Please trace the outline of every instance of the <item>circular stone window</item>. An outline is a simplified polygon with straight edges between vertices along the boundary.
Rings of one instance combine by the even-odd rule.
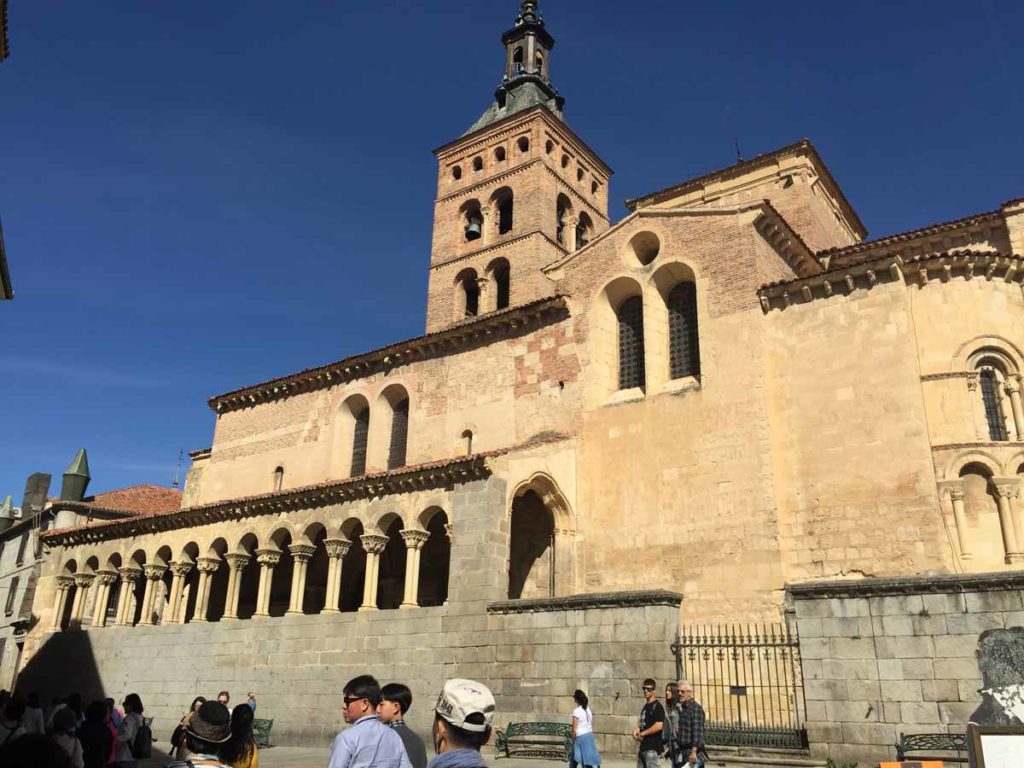
[[[647,231],[638,233],[631,238],[626,249],[641,265],[646,266],[651,264],[659,255],[661,244],[659,238],[652,232]]]

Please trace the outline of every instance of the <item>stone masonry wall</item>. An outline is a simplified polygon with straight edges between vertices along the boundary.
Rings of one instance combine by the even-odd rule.
[[[841,761],[858,760],[868,764],[895,757],[894,745],[901,733],[965,732],[968,720],[988,721],[989,713],[1001,710],[992,698],[982,696],[981,690],[1024,682],[1024,667],[1002,662],[1021,658],[1018,649],[1024,636],[1024,573],[861,580],[856,582],[819,582],[787,587],[800,636],[807,707],[807,730],[813,756]],[[993,668],[983,681],[978,662]]]
[[[409,724],[425,738],[429,738],[430,707],[445,678],[470,676],[491,686],[497,698],[496,728],[517,720],[569,720],[572,691],[579,686],[590,693],[600,747],[607,753],[631,751],[630,732],[641,704],[640,681],[648,676],[669,680],[673,669],[669,646],[676,633],[680,596],[669,593],[627,593],[493,604],[488,610],[443,607],[367,613],[284,617],[261,620],[63,632],[50,635],[22,673],[19,690],[37,690],[46,698],[79,690],[87,698],[139,693],[162,746],[194,695],[230,690],[236,704],[251,690],[258,696],[258,717],[274,719],[273,743],[280,745],[326,746],[341,727],[342,686],[357,674],[372,673],[383,682],[404,681],[412,688],[414,699]]]

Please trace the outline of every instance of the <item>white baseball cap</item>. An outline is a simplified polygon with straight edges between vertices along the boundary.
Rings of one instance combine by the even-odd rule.
[[[484,685],[476,681],[465,679],[451,679],[446,682],[438,698],[435,708],[436,713],[453,726],[472,732],[483,732],[490,726],[495,710],[495,700],[490,690]],[[467,722],[467,718],[478,713],[483,716],[483,723]]]

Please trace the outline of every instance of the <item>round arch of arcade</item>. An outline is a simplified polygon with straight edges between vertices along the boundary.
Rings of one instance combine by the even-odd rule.
[[[537,473],[517,486],[513,492],[509,509],[510,519],[510,538],[508,584],[508,599],[514,599],[558,596],[572,593],[575,587],[578,543],[576,519],[566,497],[554,479],[543,473]]]
[[[236,523],[206,527],[149,535],[137,541],[115,540],[67,549],[58,568],[51,629],[167,624],[246,619],[294,614],[312,614],[438,606],[447,602],[452,531],[447,511],[439,504],[431,504],[414,513],[381,503],[370,505],[362,514],[324,519],[313,512],[286,520],[252,520]]]

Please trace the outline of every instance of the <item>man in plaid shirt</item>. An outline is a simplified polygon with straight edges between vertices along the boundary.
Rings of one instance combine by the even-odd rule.
[[[683,756],[693,768],[703,768],[707,758],[703,742],[705,722],[705,714],[702,707],[694,698],[692,685],[685,681],[680,681],[678,685],[681,703],[679,719],[679,738],[680,748]]]

